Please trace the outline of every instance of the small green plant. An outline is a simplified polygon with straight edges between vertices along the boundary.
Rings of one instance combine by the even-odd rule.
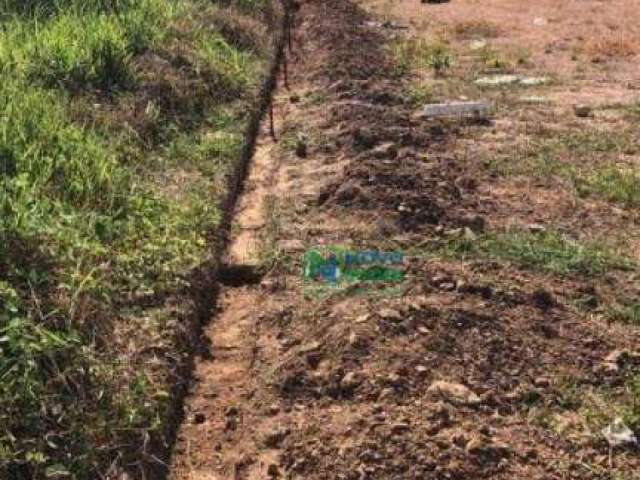
[[[486,69],[502,71],[508,70],[510,63],[497,51],[489,47],[484,47],[480,52],[480,61],[482,62],[482,66]]]
[[[412,106],[419,107],[433,100],[435,95],[433,89],[430,85],[426,84],[411,84],[406,91],[407,96],[410,101]]]
[[[541,179],[549,180],[555,177],[567,180],[575,187],[577,193],[583,196],[595,194],[614,202],[635,206],[640,204],[640,173],[635,166],[618,164],[616,160],[621,154],[635,154],[637,150],[633,133],[629,131],[610,132],[586,130],[584,131],[554,132],[541,131],[532,136],[532,140],[525,147],[518,146],[514,149],[518,158],[514,162],[511,150],[506,156],[495,156],[489,159],[487,165],[492,169],[504,175],[533,175]],[[584,159],[579,163],[573,161],[577,157]]]
[[[612,201],[634,206],[640,204],[640,172],[636,171],[630,167],[624,168],[614,165],[607,165],[600,168],[596,168],[589,172],[582,172],[577,174],[575,178],[575,183],[578,193],[585,195],[596,193]]]
[[[427,56],[426,64],[433,69],[436,76],[440,76],[441,75],[452,66],[453,58],[445,44],[438,42],[430,47]]]
[[[403,75],[415,69],[421,69],[428,68],[432,69],[437,76],[441,75],[453,65],[453,57],[445,43],[439,40],[430,42],[423,39],[402,39],[393,42],[391,46],[393,55],[396,61],[396,67],[399,75]]]
[[[629,400],[623,414],[623,418],[628,426],[635,431],[640,430],[640,375],[635,375],[627,384],[627,389],[629,397]]]

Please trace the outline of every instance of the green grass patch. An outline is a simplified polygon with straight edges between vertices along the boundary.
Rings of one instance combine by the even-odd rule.
[[[411,103],[414,108],[419,108],[424,106],[424,105],[433,101],[435,97],[435,94],[433,86],[428,84],[414,84],[412,83],[406,87],[405,92],[407,97]]]
[[[541,233],[537,234],[515,231],[502,234],[493,234],[483,235],[473,239],[458,238],[451,240],[442,247],[441,252],[447,256],[465,259],[484,258],[510,262],[519,267],[565,275],[600,275],[615,269],[628,270],[634,267],[632,261],[615,253],[605,246],[594,243],[590,244],[583,244],[556,233]]]
[[[131,465],[141,459],[136,448],[161,431],[173,358],[179,358],[180,317],[187,314],[194,273],[211,257],[211,241],[220,222],[219,200],[225,195],[226,180],[240,156],[248,111],[258,85],[270,39],[258,42],[253,31],[234,44],[234,35],[220,31],[210,20],[220,15],[235,19],[242,14],[205,0],[89,0],[0,0],[0,406],[0,479],[74,478],[79,480],[101,478],[113,461]],[[243,2],[243,9],[257,15],[238,25],[258,25],[267,2]]]
[[[614,321],[617,321],[633,325],[640,326],[640,303],[636,302],[629,302],[612,306],[607,311],[607,317]]]
[[[511,150],[516,152],[515,160],[511,154],[488,159],[489,168],[504,175],[532,175],[540,179],[547,180],[558,178],[569,181],[575,187],[577,194],[582,196],[597,195],[610,201],[633,206],[640,205],[640,171],[631,164],[627,165],[620,162],[620,157],[626,155],[634,155],[638,153],[635,137],[633,131],[609,132],[591,131],[563,133],[544,131],[535,132],[531,143]]]
[[[440,40],[433,41],[429,41],[422,39],[403,39],[395,40],[391,45],[391,52],[396,64],[397,74],[401,76],[414,71],[424,69],[432,69],[436,75],[441,75],[453,65],[454,61],[454,56],[445,42]]]

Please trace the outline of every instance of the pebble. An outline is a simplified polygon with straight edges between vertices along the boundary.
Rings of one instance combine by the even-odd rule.
[[[397,423],[396,423],[391,426],[391,433],[394,434],[400,434],[404,433],[409,430],[410,430],[410,426],[408,423],[401,422]]]
[[[195,413],[193,417],[193,423],[197,424],[201,424],[205,422],[206,421],[206,417],[203,413],[197,412],[199,413]]]
[[[436,381],[426,390],[430,393],[434,393],[439,395],[446,400],[453,404],[470,405],[477,405],[482,402],[479,396],[464,385],[458,383],[443,381]]]
[[[362,383],[362,380],[359,375],[355,372],[349,372],[344,375],[340,382],[340,386],[342,390],[352,390]]]
[[[592,116],[592,108],[587,105],[583,104],[579,104],[574,106],[574,112],[577,117],[582,118],[586,118]]]
[[[270,463],[267,469],[267,473],[270,477],[275,478],[279,476],[280,475],[279,468],[277,465],[272,463],[271,465]]]
[[[387,308],[384,308],[379,311],[379,316],[384,319],[389,320],[398,321],[402,321],[403,317],[399,311]]]
[[[550,386],[551,382],[549,378],[547,377],[539,377],[534,380],[534,386],[538,387],[539,388],[546,388]]]
[[[390,142],[386,142],[378,146],[372,150],[372,154],[375,158],[382,159],[388,158],[393,159],[397,158],[398,152],[398,148],[394,143]]]

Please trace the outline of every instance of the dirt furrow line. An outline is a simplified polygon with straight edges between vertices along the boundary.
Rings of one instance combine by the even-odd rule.
[[[171,478],[175,480],[211,480],[264,479],[270,465],[277,463],[275,450],[261,449],[261,442],[278,441],[268,436],[280,428],[284,422],[277,402],[267,404],[255,401],[254,394],[258,386],[256,372],[262,362],[277,357],[277,345],[268,330],[261,328],[259,318],[268,296],[259,284],[260,235],[264,227],[265,202],[271,194],[278,169],[270,154],[274,144],[267,134],[262,133],[259,139],[250,174],[232,226],[232,238],[221,276],[225,285],[221,291],[218,311],[204,333],[205,353],[197,363],[193,389],[186,403],[186,419],[177,438]]]

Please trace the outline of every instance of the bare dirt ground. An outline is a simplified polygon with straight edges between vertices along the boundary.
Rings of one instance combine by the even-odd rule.
[[[288,91],[282,87],[275,99],[278,143],[263,135],[240,211],[228,262],[246,266],[261,265],[266,273],[259,283],[225,287],[219,310],[205,333],[210,353],[200,360],[174,457],[174,480],[287,478],[294,479],[636,479],[640,466],[640,450],[632,444],[610,447],[601,430],[618,417],[637,434],[640,427],[638,228],[638,177],[627,173],[637,167],[636,97],[638,28],[633,22],[634,2],[585,0],[564,2],[462,1],[432,5],[413,0],[363,2],[303,1],[297,17]],[[405,280],[398,284],[361,284],[322,289],[301,279],[303,250],[320,245],[343,245],[353,250],[404,251]],[[434,120],[418,115],[421,103],[460,99],[489,99],[493,106],[492,121]],[[475,79],[498,72],[550,79],[541,85],[480,88]],[[433,55],[432,42],[453,59],[450,67],[436,76],[419,57]],[[576,116],[576,102],[588,104],[587,116]]]

